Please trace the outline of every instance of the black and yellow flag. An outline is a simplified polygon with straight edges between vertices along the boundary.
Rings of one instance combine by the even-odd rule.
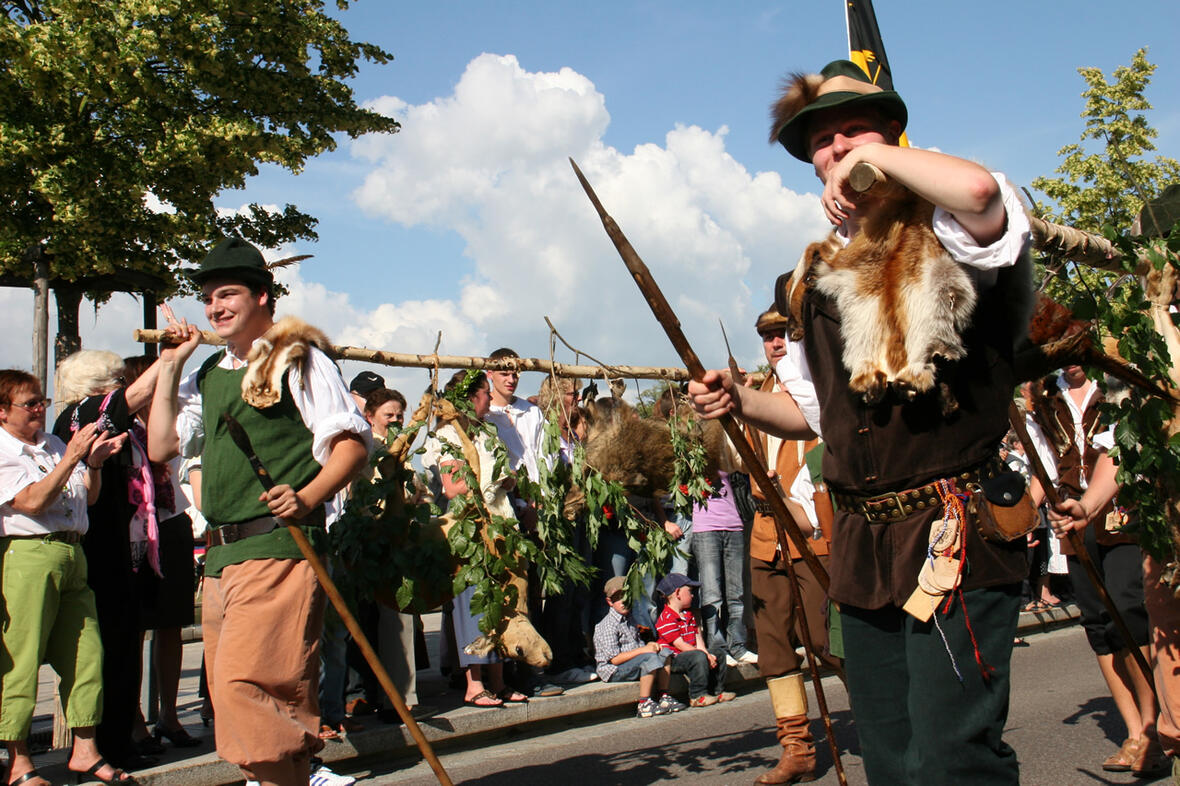
[[[872,82],[885,90],[894,90],[891,72],[871,0],[845,0],[849,51],[849,59],[860,67],[868,75]],[[901,146],[908,146],[908,140],[903,132],[900,142]]]

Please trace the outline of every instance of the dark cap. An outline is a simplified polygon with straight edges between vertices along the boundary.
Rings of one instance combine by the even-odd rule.
[[[666,597],[671,595],[683,586],[696,587],[701,586],[700,582],[692,580],[683,574],[679,573],[670,573],[659,582],[656,588],[658,592]]]
[[[199,287],[212,279],[222,278],[241,281],[247,284],[270,286],[273,282],[273,275],[266,265],[265,259],[259,249],[240,237],[227,237],[219,242],[207,255],[201,263],[197,271],[191,273],[190,277]]]
[[[772,108],[771,141],[779,141],[792,156],[806,162],[811,162],[806,138],[808,117],[819,111],[836,108],[861,109],[875,108],[883,113],[887,118],[898,121],[904,132],[908,119],[908,111],[898,92],[883,89],[874,83],[860,67],[848,60],[837,60],[827,64],[819,74],[796,74],[786,83],[779,99]]]
[[[384,378],[371,371],[363,371],[354,377],[349,386],[349,390],[358,394],[364,396],[374,391],[385,387],[385,382]]]

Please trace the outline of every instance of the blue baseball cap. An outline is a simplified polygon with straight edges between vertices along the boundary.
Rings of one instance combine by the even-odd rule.
[[[680,573],[670,573],[659,582],[656,589],[660,593],[665,596],[669,596],[683,586],[696,587],[701,586],[700,582],[695,581]]]

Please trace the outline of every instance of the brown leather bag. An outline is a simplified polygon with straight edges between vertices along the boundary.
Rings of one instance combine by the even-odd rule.
[[[969,484],[967,488],[969,494],[968,511],[972,516],[982,536],[987,540],[998,543],[1010,542],[1026,535],[1038,525],[1036,510],[1032,503],[1024,477],[1019,472],[1005,472],[983,482]]]

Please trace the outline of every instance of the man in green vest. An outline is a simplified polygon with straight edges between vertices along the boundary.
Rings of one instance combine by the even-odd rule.
[[[159,462],[177,455],[202,456],[201,509],[210,524],[203,612],[205,661],[216,717],[217,750],[223,758],[240,766],[247,780],[283,786],[309,783],[310,756],[320,749],[317,686],[324,593],[285,525],[296,520],[317,549],[323,549],[334,496],[363,468],[371,439],[369,426],[353,403],[337,368],[323,352],[308,343],[308,359],[280,369],[281,390],[276,403],[258,409],[242,398],[248,352],[263,335],[274,345],[303,341],[298,329],[274,320],[273,278],[259,250],[240,238],[226,238],[211,251],[191,278],[200,286],[209,324],[228,344],[182,380],[182,368],[200,341],[197,327],[171,320],[173,329],[186,335],[184,342],[161,349],[161,370],[149,421],[149,454]],[[245,455],[230,438],[220,417],[227,412],[240,422],[277,485],[264,493]],[[251,358],[251,364],[269,363],[282,355],[276,348],[272,357]]]

